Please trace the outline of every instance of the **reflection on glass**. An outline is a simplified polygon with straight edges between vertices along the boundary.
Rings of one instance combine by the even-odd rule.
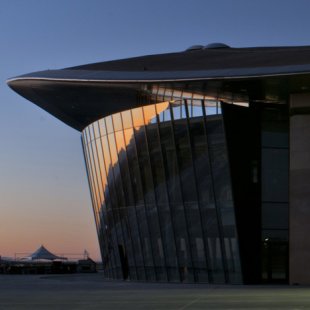
[[[171,102],[171,107],[174,120],[177,120],[182,118],[182,114],[181,107],[180,103],[174,103],[176,102],[172,103]],[[162,120],[165,121],[165,120],[166,119]]]
[[[124,129],[130,128],[133,127],[132,121],[131,112],[130,110],[122,112],[121,111],[122,118]]]
[[[96,139],[100,137],[99,124],[100,123],[96,122],[93,124],[94,132],[94,138]]]
[[[140,126],[142,126],[144,125],[144,121],[143,112],[142,108],[131,109],[133,121],[133,123],[136,130],[139,130]]]
[[[95,214],[98,212],[100,204],[100,199],[98,191],[98,186],[96,176],[94,170],[92,155],[92,151],[90,147],[89,147],[87,151],[87,161],[89,165],[88,168],[89,174],[91,177],[91,186],[93,190],[94,198],[95,202],[94,209]],[[90,143],[89,146],[91,145]]]
[[[110,172],[112,168],[112,166],[110,158],[110,154],[109,145],[108,141],[107,136],[102,136],[101,139],[101,144],[103,148],[103,153],[104,155],[103,160],[104,158],[105,168],[107,173],[107,177],[108,179],[112,177],[111,173]]]
[[[238,244],[235,234],[234,212],[222,120],[221,116],[211,116],[221,112],[219,99],[165,87],[153,86],[150,96],[154,102],[162,101],[151,106],[149,98],[142,98],[148,105],[108,116],[88,126],[83,132],[85,156],[93,205],[102,252],[105,256],[107,273],[114,277],[121,278],[125,275],[131,279],[155,281],[199,282],[222,283],[226,281],[237,282],[240,277],[238,250]]]
[[[101,136],[102,135],[106,135],[106,129],[104,117],[102,120],[101,118],[98,122],[99,127],[100,131]]]
[[[116,147],[114,138],[114,134],[109,134],[108,136],[110,152],[111,156],[111,163],[113,167],[118,161],[118,155]]]
[[[92,123],[89,127],[89,129],[90,141],[93,141],[94,139],[94,127],[93,129],[94,125]]]
[[[92,150],[94,161],[94,171],[98,186],[99,200],[98,210],[100,210],[102,204],[104,200],[103,195],[103,190],[101,180],[100,170],[97,153],[97,147],[95,141],[95,140],[91,142],[92,146]]]
[[[146,125],[152,123],[156,123],[156,116],[157,114],[155,109],[155,105],[147,105],[149,106],[144,106],[143,108],[145,123]]]
[[[134,142],[132,141],[133,137],[134,133],[133,134],[133,129],[126,129],[125,131],[124,129],[124,133],[125,141],[126,145],[130,145],[131,142]]]
[[[86,144],[87,146],[89,142],[90,144],[90,139],[89,128],[91,126],[89,126],[87,127],[86,127],[84,131],[86,138]]]
[[[192,116],[194,117],[198,117],[203,115],[202,107],[203,101],[204,100],[193,100],[192,103]]]
[[[124,129],[121,127],[123,127],[122,124],[121,114],[119,113],[113,114],[113,120],[114,130],[117,131]]]
[[[101,176],[101,180],[103,188],[103,192],[104,192],[107,185],[106,174],[106,173],[104,165],[104,159],[103,161],[104,156],[102,150],[101,139],[98,139],[97,142],[97,147],[99,162],[99,167]]]
[[[93,205],[94,209],[95,219],[96,219],[96,223],[97,229],[99,224],[96,216],[97,212],[95,210],[95,205],[96,207],[97,203],[95,195],[95,190],[92,178],[90,165],[89,160],[88,148],[84,146],[88,145],[87,144],[85,132],[83,134],[83,141],[84,151],[85,161],[88,173],[88,178],[91,195]]]
[[[124,133],[120,131],[121,132],[115,132],[116,143],[118,154],[120,155],[125,152],[126,148],[124,138]]]
[[[210,115],[212,115],[219,114],[220,110],[219,109],[219,104],[217,100],[205,100],[204,104],[205,106],[205,112],[207,116]]]
[[[114,132],[113,124],[112,120],[112,116],[107,116],[105,119],[107,131],[107,133],[111,133]]]

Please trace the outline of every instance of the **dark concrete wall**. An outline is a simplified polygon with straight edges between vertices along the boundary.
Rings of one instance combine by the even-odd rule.
[[[297,94],[291,95],[290,102],[291,115],[290,120],[290,210],[290,247],[289,251],[290,261],[290,283],[310,284],[310,93],[308,94]]]

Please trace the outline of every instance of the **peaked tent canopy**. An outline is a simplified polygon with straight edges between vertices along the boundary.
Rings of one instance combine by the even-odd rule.
[[[36,250],[36,251],[29,256],[30,259],[33,260],[45,259],[48,260],[53,260],[60,259],[65,260],[68,258],[62,257],[55,255],[49,251],[42,245]]]

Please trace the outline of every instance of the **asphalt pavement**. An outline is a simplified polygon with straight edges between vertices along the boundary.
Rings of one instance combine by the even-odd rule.
[[[277,309],[283,310],[288,309],[296,310],[303,309],[310,309],[310,287],[296,286],[234,286],[194,284],[148,283],[139,283],[105,280],[102,273],[92,274],[57,275],[46,276],[38,275],[0,275],[0,310],[30,309],[35,310],[55,309],[59,310],[66,309],[101,309],[105,310],[132,309],[136,310],[143,309],[148,310],[159,309],[179,310],[210,309],[252,309],[256,310]]]

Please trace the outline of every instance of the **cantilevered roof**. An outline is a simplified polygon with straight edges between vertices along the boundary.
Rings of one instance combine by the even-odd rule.
[[[178,88],[189,87],[189,82],[198,84],[205,90],[214,87],[221,89],[236,89],[241,88],[246,92],[255,92],[258,88],[261,92],[269,78],[278,89],[280,84],[284,83],[287,92],[296,92],[300,83],[296,76],[302,76],[303,90],[310,86],[310,46],[287,47],[232,48],[214,44],[220,48],[206,48],[200,47],[183,52],[144,56],[84,65],[57,70],[51,70],[36,72],[19,76],[8,80],[8,85],[18,93],[60,119],[75,129],[81,130],[90,123],[103,116],[131,108],[136,105],[136,95],[141,89],[141,85],[158,84],[168,83]]]

